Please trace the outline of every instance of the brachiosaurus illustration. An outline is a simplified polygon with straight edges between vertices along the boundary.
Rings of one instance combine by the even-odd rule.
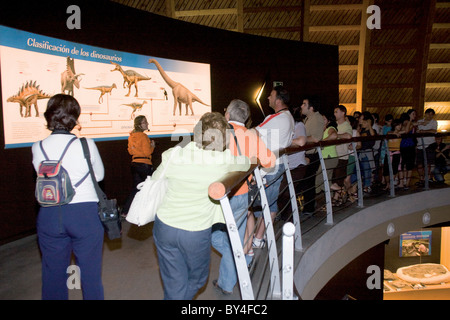
[[[111,94],[113,88],[117,88],[116,84],[114,83],[110,86],[100,86],[88,88],[84,88],[87,89],[98,90],[100,91],[100,95],[99,100],[98,99],[99,104],[103,102],[103,95],[107,93]]]
[[[123,104],[121,105],[130,106],[133,110],[131,114],[130,118],[133,119],[133,116],[136,111],[142,109],[143,105],[147,103],[148,102],[144,100],[142,103],[135,102],[128,104]]]
[[[31,105],[34,105],[36,113],[36,117],[40,116],[37,103],[37,100],[42,99],[48,99],[52,97],[47,94],[43,93],[43,91],[39,89],[39,85],[36,86],[36,82],[29,81],[20,88],[19,92],[15,95],[8,98],[6,102],[16,102],[20,104],[20,109],[19,109],[21,117],[31,117]],[[23,115],[22,109],[25,108],[25,115]]]
[[[128,87],[129,91],[128,92],[125,96],[129,96],[131,90],[131,86],[134,85],[136,90],[135,97],[139,96],[138,95],[138,82],[141,81],[146,80],[150,80],[151,78],[144,76],[140,75],[140,74],[133,70],[128,70],[124,71],[120,65],[111,61],[110,61],[115,67],[111,72],[115,71],[119,71],[122,75],[124,79],[123,85],[123,89],[124,88]]]
[[[178,102],[180,115],[181,115],[181,107],[182,103],[186,104],[186,115],[188,115],[188,106],[191,111],[192,115],[194,115],[192,104],[194,102],[198,102],[204,105],[209,106],[201,100],[194,94],[188,89],[180,83],[173,81],[166,73],[161,66],[157,60],[153,59],[149,59],[149,64],[154,63],[161,75],[165,82],[172,88],[172,92],[174,97],[174,102],[173,115],[175,115],[176,108]]]

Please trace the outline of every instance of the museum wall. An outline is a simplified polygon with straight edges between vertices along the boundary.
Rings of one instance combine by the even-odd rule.
[[[385,253],[385,244],[381,243],[366,251],[350,262],[335,275],[320,291],[315,298],[317,300],[381,300],[383,299],[383,292],[382,287],[378,288],[369,288],[366,282],[375,283],[382,283],[383,279],[383,264]],[[374,278],[377,273],[368,271],[369,266],[377,266],[380,270],[378,278]]]
[[[265,115],[271,113],[266,100],[274,81],[281,81],[291,94],[291,104],[300,106],[304,95],[316,95],[320,98],[322,109],[331,111],[338,102],[338,47],[334,46],[281,40],[244,34],[199,26],[137,10],[107,1],[64,1],[36,2],[13,2],[0,11],[0,24],[26,31],[88,45],[151,56],[210,64],[212,111],[222,112],[232,99],[239,98],[249,103],[252,111],[252,127],[258,124],[265,118],[254,101],[256,93],[263,83],[268,83],[261,99]],[[38,207],[34,195],[35,179],[30,147],[5,149],[3,129],[3,112],[0,124],[0,170],[1,178],[0,201],[2,208],[0,215],[0,244],[34,233]],[[127,140],[96,142],[105,165],[105,178],[101,185],[109,197],[124,201],[131,188],[130,157],[127,152]],[[68,17],[67,6],[77,4],[81,10],[81,29],[69,30],[66,25]],[[159,164],[161,153],[178,142],[167,138],[156,138],[156,149],[153,157],[155,166]]]

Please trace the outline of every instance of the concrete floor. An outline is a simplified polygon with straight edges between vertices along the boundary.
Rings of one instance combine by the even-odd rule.
[[[105,239],[103,258],[103,281],[105,296],[105,300],[163,300],[163,290],[158,265],[156,251],[152,235],[153,223],[140,227],[136,226],[124,221],[122,239],[112,240]],[[34,235],[0,246],[0,300],[41,300],[41,259],[36,236]],[[212,280],[217,279],[220,260],[220,255],[212,249],[211,256],[211,262],[209,278],[206,285],[201,289],[196,298],[198,300],[209,300],[240,299],[238,286],[236,285],[233,296],[222,296],[212,285]],[[69,300],[82,300],[81,290],[73,289],[69,291]]]

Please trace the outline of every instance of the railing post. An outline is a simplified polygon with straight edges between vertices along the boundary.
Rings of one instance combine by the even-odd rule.
[[[294,272],[294,250],[293,237],[295,233],[295,227],[293,223],[287,222],[283,227],[282,255],[282,290],[283,294],[282,299],[285,300],[294,300],[295,298],[293,290],[293,286],[294,278],[293,280]]]
[[[363,207],[363,189],[362,184],[361,171],[359,163],[359,156],[357,152],[357,148],[356,142],[352,142],[352,146],[354,151],[355,164],[357,177],[358,189],[358,207]]]
[[[428,163],[425,145],[424,142],[424,138],[422,137],[420,137],[422,146],[423,158],[424,179],[424,190],[429,190],[429,176],[428,167]]]
[[[387,157],[389,171],[390,187],[390,197],[394,197],[395,195],[395,191],[394,178],[393,173],[392,162],[388,145],[388,140],[386,139],[384,140],[385,146],[385,153]]]
[[[326,224],[328,225],[332,225],[333,223],[332,201],[331,196],[330,187],[325,164],[322,153],[321,147],[317,147],[317,153],[318,153],[322,169],[323,180],[324,186],[325,195],[327,212],[327,219]]]
[[[233,254],[240,286],[241,296],[243,300],[254,300],[253,290],[249,273],[242,244],[239,236],[238,227],[234,218],[233,213],[229,201],[228,197],[225,195],[220,201],[224,216]]]
[[[303,250],[302,241],[301,229],[300,222],[298,206],[294,184],[291,173],[289,168],[289,164],[287,155],[283,154],[282,158],[285,168],[285,172],[288,186],[292,211],[293,218],[293,222],[295,227],[295,248],[298,252]]]
[[[277,253],[276,242],[273,225],[269,206],[259,167],[254,170],[254,176],[258,186],[260,194],[263,217],[266,229],[267,242],[267,246],[269,258],[270,274],[271,274],[270,279],[271,292],[275,297],[280,298],[281,296],[281,289],[279,269],[278,255]]]

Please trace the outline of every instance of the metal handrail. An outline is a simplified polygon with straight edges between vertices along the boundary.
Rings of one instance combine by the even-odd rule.
[[[241,292],[242,300],[255,299],[246,262],[242,244],[236,231],[237,227],[229,203],[229,197],[233,195],[240,183],[253,173],[256,179],[260,192],[267,238],[268,242],[270,277],[270,289],[273,298],[293,298],[286,296],[285,287],[292,277],[291,273],[282,272],[285,268],[285,262],[280,273],[275,234],[263,183],[259,171],[260,165],[255,162],[246,172],[231,172],[211,184],[208,191],[211,198],[220,201],[222,207],[235,260]],[[292,146],[278,151],[278,157],[282,158],[285,168],[285,174],[288,180],[291,206],[293,211],[295,235],[295,250],[302,250],[302,246],[299,213],[292,180],[288,166],[287,155],[316,148],[322,165],[322,174],[324,175],[325,193],[327,200],[327,224],[333,224],[333,210],[330,203],[331,201],[329,183],[327,178],[325,164],[321,155],[321,147],[350,143],[356,151],[356,143],[362,141],[383,140],[388,153],[389,151],[387,141],[391,139],[408,138],[414,137],[420,140],[419,145],[424,145],[423,137],[438,136],[449,136],[450,133],[415,133],[417,134],[389,135],[382,135],[366,137],[359,137],[310,143],[302,147]],[[358,185],[358,206],[363,207],[362,181],[358,158],[356,155],[355,162]],[[390,181],[390,194],[394,197],[394,190],[392,164],[388,156],[388,161]],[[428,171],[427,167],[425,149],[423,148],[424,155],[425,183],[425,189],[428,189]],[[287,252],[283,251],[283,257],[287,257],[289,262],[294,252]],[[289,278],[280,280],[280,274]]]
[[[278,150],[278,154],[280,158],[284,153],[288,155],[302,151],[306,151],[314,148],[334,145],[338,145],[347,143],[380,140],[384,140],[404,138],[411,138],[428,137],[432,136],[439,137],[450,136],[450,132],[440,133],[425,133],[403,134],[399,136],[393,135],[379,135],[373,136],[355,137],[348,139],[341,139],[322,141],[315,143],[308,143],[303,146],[298,146],[292,145],[286,148]],[[212,183],[208,189],[209,195],[212,199],[219,200],[226,195],[231,195],[234,188],[255,170],[255,168],[260,167],[259,164],[252,164],[249,170],[245,172],[240,171],[228,173],[218,180]]]

